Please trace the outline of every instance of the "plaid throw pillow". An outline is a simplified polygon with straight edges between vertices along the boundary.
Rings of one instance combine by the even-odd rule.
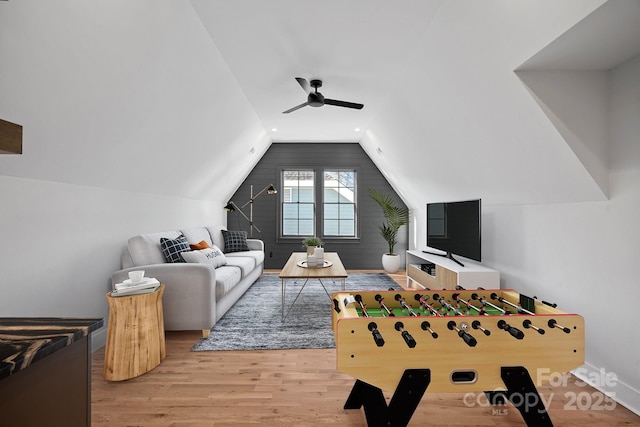
[[[232,231],[222,230],[223,237],[224,241],[224,252],[226,253],[246,251],[250,250],[247,243],[247,233],[244,231]]]
[[[180,235],[180,236],[173,240],[164,237],[160,239],[161,248],[166,262],[169,263],[180,263],[184,262],[183,258],[181,257],[180,252],[189,251],[191,250],[188,242],[184,235]]]

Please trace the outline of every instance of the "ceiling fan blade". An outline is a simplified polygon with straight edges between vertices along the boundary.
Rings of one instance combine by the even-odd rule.
[[[325,98],[324,101],[325,104],[343,107],[357,109],[361,109],[365,106],[362,104],[349,102],[337,100],[329,99]]]
[[[298,77],[295,78],[300,85],[307,94],[311,93],[311,88],[309,84],[306,79]]]
[[[286,114],[297,110],[308,105],[308,102],[306,102],[287,110],[282,113],[285,114]]]

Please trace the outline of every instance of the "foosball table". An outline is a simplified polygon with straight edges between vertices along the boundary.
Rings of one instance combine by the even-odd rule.
[[[465,289],[459,288],[454,290],[424,290],[340,292],[333,293],[332,325],[335,336],[338,370],[357,379],[345,404],[344,409],[364,409],[368,426],[406,426],[427,389],[434,392],[484,392],[491,404],[503,404],[508,400],[517,408],[528,426],[553,426],[537,388],[548,379],[550,373],[564,373],[584,364],[584,321],[581,315],[564,313],[553,304],[522,295],[513,290]],[[394,391],[388,406],[381,390]]]

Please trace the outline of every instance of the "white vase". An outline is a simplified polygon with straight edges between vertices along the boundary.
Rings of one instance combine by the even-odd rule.
[[[401,256],[396,254],[392,255],[388,254],[382,254],[382,263],[384,270],[388,273],[395,273],[400,269],[401,261]]]
[[[322,264],[324,260],[324,248],[320,247],[316,247],[313,254],[315,256],[318,261],[318,262]]]

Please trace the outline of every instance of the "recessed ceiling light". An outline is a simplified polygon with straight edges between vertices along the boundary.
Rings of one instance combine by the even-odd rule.
[[[271,129],[271,131],[276,132],[278,131],[278,129],[274,127],[274,128]]]
[[[361,129],[357,127],[353,130],[356,132],[360,132],[361,130]]]

